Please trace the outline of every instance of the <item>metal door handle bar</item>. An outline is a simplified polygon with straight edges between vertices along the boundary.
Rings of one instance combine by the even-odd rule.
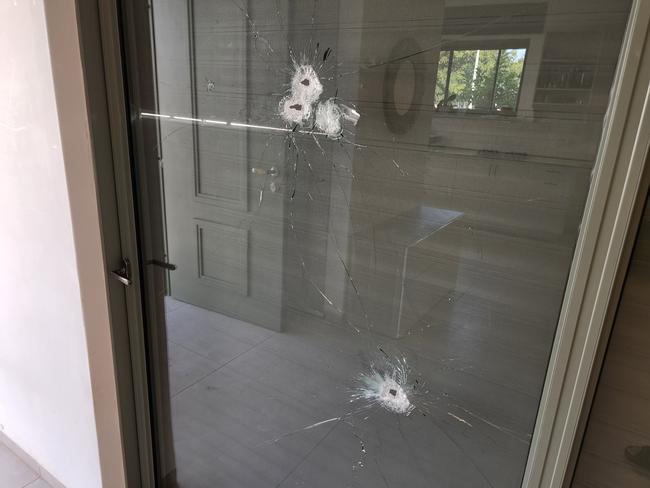
[[[150,265],[154,265],[172,271],[177,269],[177,266],[174,264],[166,262],[156,259],[151,259],[146,262],[146,264]]]
[[[123,258],[121,268],[112,271],[111,274],[114,278],[126,286],[130,286],[132,284],[131,267],[130,261],[127,258]]]

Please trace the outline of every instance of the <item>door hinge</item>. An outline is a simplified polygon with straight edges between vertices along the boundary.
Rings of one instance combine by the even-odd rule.
[[[111,275],[117,280],[126,286],[132,285],[131,262],[126,258],[122,258],[122,265],[119,269],[111,271]]]

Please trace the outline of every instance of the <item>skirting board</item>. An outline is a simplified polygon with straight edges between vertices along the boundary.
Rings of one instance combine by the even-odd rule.
[[[50,484],[54,488],[67,488],[44,468],[26,452],[5,434],[4,432],[0,431],[0,443],[4,445],[26,464],[40,475],[43,480]]]

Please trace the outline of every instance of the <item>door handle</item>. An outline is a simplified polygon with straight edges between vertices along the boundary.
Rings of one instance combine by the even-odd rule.
[[[177,269],[177,266],[174,264],[166,262],[156,259],[151,259],[146,262],[146,264],[151,265],[157,266],[167,270],[173,271]]]
[[[263,168],[259,168],[255,167],[251,168],[251,173],[255,175],[268,176],[275,177],[279,176],[280,172],[280,171],[277,167],[273,166],[267,170]]]
[[[126,286],[130,286],[132,283],[131,266],[130,262],[127,258],[123,258],[122,265],[119,269],[111,271],[111,275],[117,280]]]

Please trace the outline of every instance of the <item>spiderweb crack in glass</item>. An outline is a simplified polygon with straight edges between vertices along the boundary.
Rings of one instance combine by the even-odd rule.
[[[400,384],[399,379],[392,376],[388,373],[383,374],[376,371],[368,373],[363,373],[358,377],[362,385],[353,396],[376,402],[379,405],[391,412],[408,416],[412,412],[415,407],[410,401],[408,395],[410,386],[406,384]]]
[[[305,235],[306,221],[319,218],[305,215],[319,205],[351,212],[361,207],[375,209],[376,180],[390,179],[391,185],[410,185],[426,177],[419,168],[414,145],[392,136],[393,157],[387,156],[391,148],[367,140],[376,114],[346,84],[334,85],[345,77],[366,76],[368,72],[380,73],[382,67],[439,50],[440,43],[428,44],[416,52],[405,52],[396,58],[360,60],[357,66],[348,66],[349,46],[321,49],[329,33],[314,29],[315,1],[310,37],[297,37],[300,47],[298,51],[271,48],[282,35],[260,17],[258,26],[247,9],[234,2],[244,17],[254,52],[263,60],[251,60],[249,69],[264,72],[264,103],[252,103],[249,111],[215,115],[228,121],[141,112],[141,116],[199,125],[218,125],[214,131],[267,131],[260,160],[267,162],[278,143],[278,158],[273,160],[283,176],[276,181],[266,172],[256,173],[257,207],[250,216],[268,216],[280,197],[284,197],[283,219],[296,265],[290,272],[299,276],[300,290],[311,313],[334,316],[345,329],[346,345],[353,344],[354,354],[370,359],[348,363],[336,380],[314,393],[319,402],[307,418],[271,426],[255,448],[265,446],[270,450],[291,444],[293,436],[308,438],[322,434],[323,445],[330,434],[340,442],[353,436],[353,456],[346,459],[360,480],[363,468],[371,467],[390,486],[378,460],[386,446],[381,443],[391,435],[391,446],[419,454],[424,450],[412,449],[417,430],[444,440],[452,450],[458,449],[479,475],[481,486],[503,486],[490,483],[494,473],[475,457],[468,440],[530,444],[530,435],[517,432],[508,420],[504,425],[493,420],[499,416],[479,405],[463,389],[476,377],[482,379],[479,360],[467,363],[451,343],[427,357],[417,339],[434,337],[433,331],[450,329],[449,342],[470,329],[464,323],[452,331],[452,325],[441,324],[432,319],[436,310],[449,308],[471,290],[460,287],[443,291],[445,295],[425,303],[417,301],[431,261],[410,275],[402,286],[404,313],[414,315],[401,338],[387,337],[379,330],[382,321],[375,312],[376,300],[365,272],[355,246],[368,246],[359,252],[370,255],[374,272],[382,262],[383,244],[411,246],[410,242],[423,242],[425,238],[404,239],[412,225],[421,231],[423,219],[406,219],[398,215],[398,227],[389,219],[355,229],[353,235],[325,223],[328,273],[345,283],[347,296],[340,293],[324,279]],[[483,233],[463,225],[461,237],[477,248],[475,253],[483,263]],[[360,112],[342,102],[342,98],[356,102],[364,114],[363,124],[359,127]],[[289,391],[273,392],[282,402],[295,400]],[[274,8],[281,26],[285,25],[279,0]],[[218,87],[207,77],[206,91],[213,93]],[[300,377],[312,383],[322,371]],[[283,83],[270,75],[279,65]],[[276,193],[277,187],[285,189],[265,198],[265,187]],[[382,222],[391,222],[390,232],[382,229]],[[395,272],[406,277],[406,265]],[[449,185],[446,196],[457,196]],[[336,450],[346,453],[343,444]]]
[[[329,139],[340,140],[343,136],[343,121],[347,121],[355,125],[359,122],[360,114],[353,108],[338,102],[335,96],[322,102],[318,101],[324,90],[316,69],[304,60],[298,63],[294,59],[289,91],[279,102],[279,115],[286,123],[300,126],[311,125],[322,132]],[[329,47],[323,57],[323,63],[332,51]]]

